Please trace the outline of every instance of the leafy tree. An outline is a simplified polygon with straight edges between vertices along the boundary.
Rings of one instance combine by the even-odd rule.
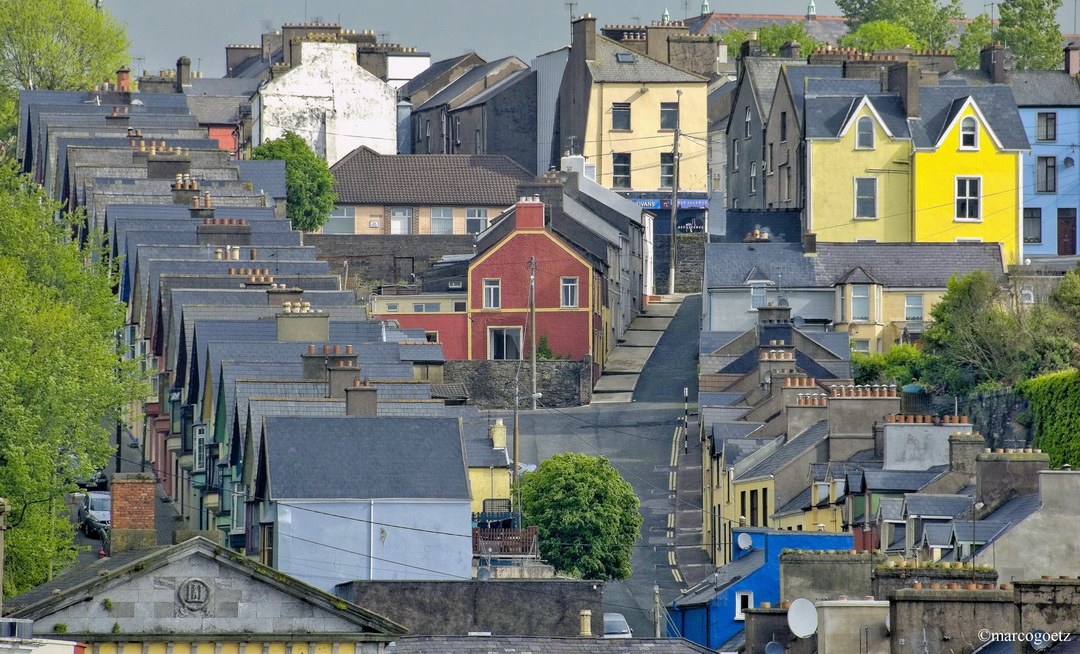
[[[803,28],[802,24],[793,21],[786,24],[772,24],[761,27],[758,31],[759,42],[764,51],[770,54],[779,54],[781,46],[790,41],[798,42],[800,46],[800,57],[808,57],[813,49],[820,46],[821,42],[815,39]]]
[[[745,30],[733,29],[724,33],[721,37],[722,42],[728,46],[728,58],[733,59],[740,56],[741,46],[747,39],[749,35],[749,31]]]
[[[871,52],[875,50],[901,48],[908,46],[915,48],[926,48],[927,44],[907,28],[899,24],[884,20],[879,20],[862,24],[854,31],[843,37],[840,42],[841,46],[854,48],[862,52]]]
[[[985,13],[979,15],[968,24],[959,38],[959,45],[955,52],[957,69],[977,69],[980,65],[980,53],[983,47],[994,40],[993,27],[990,17]]]
[[[956,30],[950,21],[959,19],[964,16],[960,0],[945,0],[944,4],[940,4],[938,0],[837,0],[837,5],[847,20],[849,30],[855,31],[858,27],[867,23],[884,20],[901,25],[912,32],[923,46],[938,49],[946,49]],[[918,47],[913,42],[911,47]]]
[[[1004,0],[998,5],[999,13],[998,37],[1012,50],[1017,68],[1028,69],[1042,69],[1057,70],[1061,60],[1061,31],[1056,18],[1056,13],[1062,4],[1061,0]]]
[[[251,159],[270,160],[285,160],[286,167],[287,214],[294,229],[309,232],[315,231],[326,223],[337,199],[333,190],[334,180],[325,161],[316,155],[304,140],[292,132],[286,132],[282,138],[266,141],[252,150]]]
[[[127,59],[128,42],[124,27],[106,11],[96,9],[93,0],[0,0],[0,106],[15,99],[20,89],[59,90],[87,90],[111,76]],[[2,111],[0,115],[0,137],[8,137],[15,127],[13,112]]]
[[[639,501],[629,483],[624,480],[606,458],[573,453],[562,453],[542,462],[535,471],[525,473],[519,480],[522,513],[525,524],[537,525],[541,556],[561,572],[585,579],[625,579],[631,575],[630,558],[643,520],[639,512]]]
[[[4,593],[17,593],[45,581],[74,560],[73,532],[63,494],[74,489],[74,480],[89,477],[109,461],[109,428],[126,404],[146,395],[133,361],[122,362],[114,334],[123,324],[123,307],[112,294],[109,266],[95,262],[67,238],[68,226],[52,220],[61,207],[7,163],[0,163],[0,293],[0,495],[11,501],[4,566]]]
[[[876,353],[866,354],[853,351],[851,357],[854,378],[856,384],[872,384],[893,383],[902,386],[922,379],[930,363],[929,356],[914,346],[908,344],[894,345],[885,353]]]

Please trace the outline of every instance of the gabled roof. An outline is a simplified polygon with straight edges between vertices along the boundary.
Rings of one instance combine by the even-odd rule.
[[[467,205],[507,207],[517,202],[517,185],[534,180],[531,173],[505,155],[464,155],[452,154],[422,155],[382,155],[366,147],[360,147],[336,163],[330,170],[335,178],[334,190],[338,195],[338,204]]]
[[[776,518],[793,515],[797,515],[810,508],[812,496],[812,487],[807,487],[773,513],[772,517]]]
[[[822,420],[812,425],[795,437],[781,446],[771,454],[738,477],[740,481],[766,477],[774,474],[789,465],[800,455],[810,450],[827,439],[829,426],[827,420]]]
[[[695,586],[686,591],[672,603],[677,607],[683,607],[706,604],[725,591],[728,587],[758,570],[765,562],[765,550],[755,548],[746,554],[720,567],[711,575]]]
[[[16,597],[5,600],[5,613],[11,617],[39,620],[72,608],[104,593],[116,592],[118,596],[127,596],[125,587],[130,587],[133,598],[139,578],[155,575],[165,566],[175,567],[180,574],[189,569],[191,578],[213,566],[206,582],[214,589],[216,577],[229,577],[234,585],[244,579],[266,587],[265,601],[289,601],[313,611],[322,619],[305,622],[315,635],[329,628],[338,640],[396,639],[406,632],[404,627],[326,592],[274,571],[199,536],[176,545],[126,553],[96,560],[85,566],[80,566]],[[201,615],[192,615],[190,631],[177,631],[176,619],[170,620],[170,627],[153,627],[142,633],[182,635],[198,639],[217,632],[224,623],[235,633],[251,631],[253,641],[297,632],[290,620],[278,621],[260,617],[256,609],[260,602],[241,602],[237,617],[215,616],[216,620],[207,620]],[[149,624],[144,618],[135,618],[143,627],[136,626],[129,618],[117,616],[116,621],[129,636],[139,633]]]
[[[617,42],[601,35],[597,34],[596,39],[595,59],[586,62],[594,83],[705,83],[706,79],[671,66],[621,45]]]
[[[733,30],[755,30],[768,25],[784,25],[794,22],[801,26],[808,34],[818,41],[836,44],[840,38],[849,33],[843,16],[816,15],[813,20],[808,20],[805,14],[724,13],[711,12],[684,20],[691,34],[708,35],[721,35]],[[762,5],[763,8],[770,5]]]
[[[1008,73],[1006,84],[1012,88],[1016,103],[1020,107],[1080,107],[1080,80],[1062,70],[1013,70]],[[992,85],[991,79],[983,69],[973,70],[954,70],[941,78],[942,85],[954,80],[974,86],[987,86]]]
[[[781,69],[788,67],[797,67],[806,65],[806,61],[802,59],[792,59],[773,57],[745,57],[743,61],[745,75],[750,83],[763,122],[769,117]]]
[[[425,418],[407,419],[375,417],[320,418],[275,417],[264,422],[264,463],[260,464],[260,477],[267,479],[268,499],[275,501],[295,499],[401,499],[470,500],[464,446],[459,420],[455,418]]]
[[[526,79],[531,75],[535,75],[535,71],[530,68],[525,68],[520,70],[516,71],[470,98],[455,107],[457,109],[462,109],[481,105],[493,97],[505,91],[514,85]]]
[[[881,284],[882,282],[868,273],[861,267],[861,266],[857,266],[837,279],[836,284]]]
[[[714,651],[683,639],[669,638],[656,639],[648,638],[617,639],[492,635],[488,636],[412,636],[403,638],[395,643],[392,652],[396,654],[523,654],[527,653],[544,654],[620,654],[637,652],[652,654],[702,654]]]
[[[943,473],[936,471],[905,471],[883,470],[865,470],[862,474],[862,484],[864,488],[872,492],[917,492]]]
[[[906,517],[928,517],[953,518],[970,509],[973,501],[971,496],[932,494],[918,493],[905,495],[904,500],[904,511]]]
[[[1017,105],[1011,88],[1003,85],[977,87],[971,86],[940,85],[920,87],[919,94],[921,118],[914,122],[922,122],[923,130],[912,129],[916,148],[932,148],[941,139],[958,109],[957,101],[962,103],[971,97],[986,122],[986,126],[997,138],[1005,150],[1027,150],[1030,146],[1017,109]]]
[[[473,67],[414,109],[414,113],[443,105],[449,105],[454,109],[461,103],[472,99],[466,95],[474,90],[472,88],[489,76],[497,73],[502,69],[515,66],[520,66],[519,70],[525,70],[529,68],[520,60],[515,55]],[[491,83],[486,81],[485,86]]]
[[[882,521],[898,522],[903,520],[903,498],[880,498],[879,503],[878,511],[879,517]]]
[[[440,75],[465,61],[471,57],[477,57],[476,53],[466,53],[462,55],[438,61],[433,63],[427,68],[415,76],[399,89],[399,96],[404,99],[408,99],[415,91],[431,83]]]
[[[268,196],[275,199],[284,199],[286,195],[285,170],[285,162],[281,160],[238,160],[233,162],[240,170],[240,179],[252,183],[253,191],[257,193],[265,191]]]
[[[951,523],[930,523],[923,526],[922,545],[934,548],[947,548],[951,546],[951,539],[952,527]]]

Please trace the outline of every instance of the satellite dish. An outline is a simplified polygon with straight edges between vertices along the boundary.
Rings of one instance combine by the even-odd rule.
[[[783,307],[789,306],[789,303],[786,297],[780,296],[777,301],[777,306],[785,306]]]
[[[1032,632],[1030,641],[1033,648],[1037,651],[1046,651],[1053,643],[1048,633],[1042,630],[1036,630]]]
[[[800,598],[793,601],[788,611],[787,616],[789,628],[796,637],[803,638],[807,637],[815,633],[817,629],[817,621],[818,617],[816,608],[810,600],[804,598]]]
[[[737,539],[737,543],[740,549],[745,550],[749,550],[752,546],[752,538],[749,534],[745,533],[740,533]]]
[[[796,328],[801,328],[805,326],[805,318],[801,316],[797,316],[793,318],[793,323]]]
[[[783,654],[784,650],[784,646],[779,643],[775,641],[771,641],[766,645],[765,650],[765,654]]]
[[[477,580],[483,581],[491,579],[491,572],[488,566],[479,566],[477,572]]]
[[[1073,167],[1075,164],[1075,160],[1071,157],[1065,157],[1063,161],[1065,167]]]
[[[885,616],[885,625],[886,633],[891,633],[891,614],[887,613]]]

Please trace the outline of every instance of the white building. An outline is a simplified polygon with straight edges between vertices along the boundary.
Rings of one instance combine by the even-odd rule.
[[[331,165],[360,146],[366,146],[382,154],[396,154],[396,90],[358,65],[355,43],[309,42],[300,44],[300,62],[284,72],[274,74],[259,90],[253,100],[253,146],[281,137],[289,130],[306,140],[314,151]]]

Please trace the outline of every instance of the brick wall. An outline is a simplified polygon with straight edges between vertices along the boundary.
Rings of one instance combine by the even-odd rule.
[[[111,481],[112,507],[111,515],[112,529],[155,529],[155,480],[152,475],[141,473],[116,474]]]

